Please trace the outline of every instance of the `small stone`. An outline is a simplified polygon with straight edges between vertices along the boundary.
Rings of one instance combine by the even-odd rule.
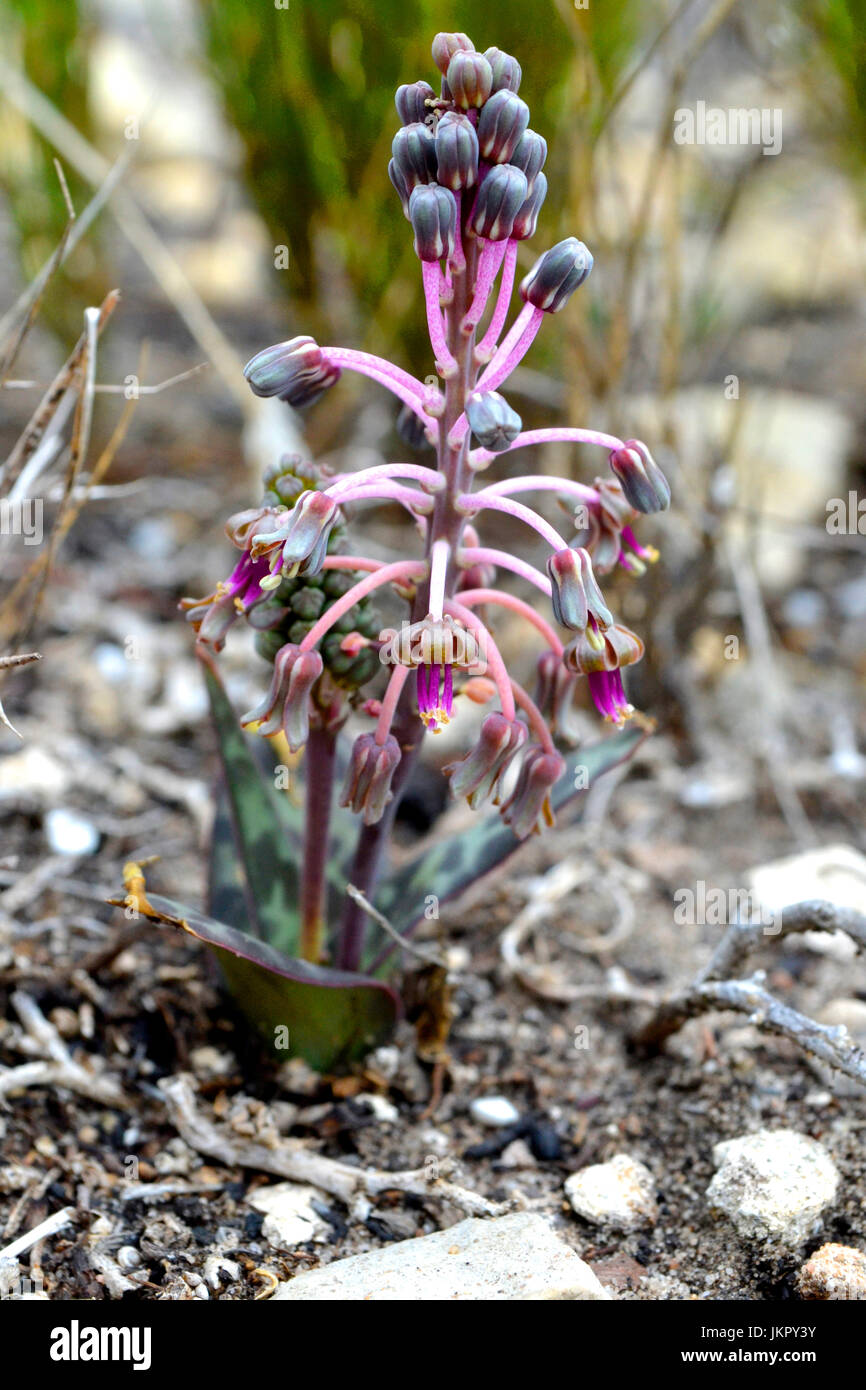
[[[230,1076],[235,1072],[237,1065],[235,1057],[229,1052],[220,1050],[208,1044],[192,1049],[189,1059],[193,1069],[198,1077],[211,1081],[218,1078]]]
[[[289,1248],[310,1241],[324,1241],[330,1229],[312,1206],[313,1200],[325,1202],[324,1195],[314,1187],[308,1185],[286,1182],[273,1184],[258,1189],[246,1198],[249,1205],[265,1215],[261,1234],[274,1245]]]
[[[536,1162],[525,1140],[518,1138],[506,1146],[496,1163],[497,1168],[510,1170],[532,1168],[536,1167]]]
[[[866,1255],[859,1250],[834,1243],[827,1243],[812,1255],[800,1269],[797,1281],[800,1297],[805,1300],[866,1300]]]
[[[367,1092],[360,1095],[356,1098],[357,1102],[361,1107],[369,1110],[377,1121],[384,1124],[393,1124],[399,1120],[399,1109],[383,1095],[373,1092]]]
[[[866,868],[866,857],[859,850],[842,843],[807,851],[759,866],[750,872],[750,885],[762,908],[771,913],[780,912],[789,904],[814,899],[824,899],[841,908],[861,909]],[[817,953],[827,955],[840,961],[850,960],[857,954],[857,946],[842,930],[835,932],[809,931],[797,935],[797,943]]]
[[[54,853],[72,856],[91,855],[99,848],[100,834],[92,822],[78,812],[61,807],[56,807],[47,812],[44,819],[44,830],[50,847]]]
[[[475,1099],[470,1103],[470,1114],[478,1123],[492,1128],[503,1127],[514,1123],[520,1118],[519,1113],[512,1103],[504,1096],[489,1096]]]
[[[611,1296],[584,1262],[552,1230],[540,1215],[521,1211],[490,1220],[468,1219],[434,1234],[388,1245],[378,1250],[336,1261],[326,1267],[302,1273],[278,1288],[271,1301],[483,1301],[610,1300]]]
[[[791,1130],[764,1130],[715,1145],[713,1157],[718,1170],[706,1193],[710,1206],[728,1216],[744,1239],[792,1248],[801,1244],[814,1233],[823,1210],[835,1200],[840,1176],[831,1158],[817,1141]]]
[[[654,1194],[655,1184],[651,1172],[643,1165],[626,1154],[618,1154],[608,1162],[588,1167],[573,1174],[565,1183],[565,1193],[575,1213],[591,1223],[621,1230],[628,1230],[654,1223],[658,1215]]]
[[[648,1273],[646,1268],[625,1252],[621,1251],[595,1262],[592,1267],[597,1276],[603,1284],[617,1292],[636,1289]]]

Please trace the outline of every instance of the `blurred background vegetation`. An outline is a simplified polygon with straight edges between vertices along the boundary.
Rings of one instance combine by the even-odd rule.
[[[390,355],[423,377],[431,368],[411,236],[385,172],[396,121],[392,95],[399,82],[435,78],[428,45],[437,28],[454,28],[519,55],[532,125],[548,139],[549,195],[533,241],[520,247],[523,268],[558,238],[576,233],[595,253],[595,270],[586,288],[540,337],[509,389],[528,427],[561,419],[651,439],[672,475],[679,506],[665,526],[668,565],[621,599],[625,618],[657,625],[643,673],[687,708],[689,671],[700,685],[714,664],[700,635],[721,619],[705,604],[729,566],[719,542],[730,533],[747,549],[772,597],[793,589],[809,569],[812,545],[823,564],[852,564],[854,546],[823,557],[823,505],[863,478],[866,378],[862,355],[866,102],[866,0],[587,0],[501,0],[495,8],[479,0],[70,0],[0,0],[7,80],[0,83],[0,223],[7,255],[5,300],[38,271],[62,233],[66,212],[52,161],[59,152],[79,212],[113,160],[130,160],[124,184],[158,243],[141,264],[141,230],[114,198],[50,287],[32,348],[34,377],[54,335],[67,341],[80,331],[82,309],[121,283],[125,302],[109,346],[121,378],[143,336],[150,340],[154,371],[164,376],[209,357],[218,371],[148,405],[148,427],[168,448],[181,420],[187,445],[172,467],[236,469],[250,412],[238,373],[244,357],[269,342],[301,332]],[[318,455],[400,450],[383,395],[346,381],[302,422],[309,450]],[[779,109],[784,117],[783,153],[767,158],[759,147],[683,147],[672,140],[675,110],[696,104]],[[599,462],[572,449],[550,448],[533,466],[586,476]],[[728,592],[724,625],[737,626],[739,600]],[[860,673],[863,657],[854,652],[843,663]],[[10,86],[12,68],[30,85]]]

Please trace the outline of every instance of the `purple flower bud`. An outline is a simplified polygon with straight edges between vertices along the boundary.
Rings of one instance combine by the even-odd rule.
[[[389,178],[400,199],[404,216],[408,219],[408,204],[409,192],[404,179],[398,168],[395,160],[391,158],[388,165],[388,172]]]
[[[548,187],[547,180],[544,174],[540,172],[531,186],[529,194],[515,217],[512,230],[512,237],[519,240],[526,239],[532,236],[536,230],[538,215],[546,197]]]
[[[517,838],[524,839],[555,823],[549,797],[550,791],[567,769],[562,757],[554,752],[546,752],[541,746],[531,746],[525,754],[515,789],[502,811],[503,818],[511,827]]]
[[[455,191],[473,186],[477,181],[479,157],[478,139],[475,128],[467,116],[456,112],[446,112],[439,120],[435,134],[438,182],[445,187]]]
[[[445,767],[443,772],[450,780],[450,791],[455,798],[466,798],[471,808],[476,809],[490,798],[497,804],[501,781],[509,764],[525,741],[527,734],[526,726],[519,720],[511,721],[498,711],[485,716],[481,727],[478,742],[462,759]]]
[[[610,456],[610,466],[621,485],[626,498],[637,511],[647,514],[667,509],[671,499],[670,487],[662,471],[655,462],[644,444],[635,440],[630,440],[620,449],[614,450]]]
[[[386,807],[392,799],[391,782],[401,759],[400,747],[393,735],[388,735],[381,745],[372,733],[365,733],[358,737],[353,746],[350,761],[339,805],[349,808],[356,814],[363,813],[364,824],[370,826],[380,821]]]
[[[496,390],[471,393],[466,400],[465,411],[472,433],[483,448],[496,453],[508,450],[522,429],[522,420],[505,399]]]
[[[474,52],[474,45],[465,33],[457,32],[439,32],[434,38],[432,45],[432,56],[434,62],[444,76],[447,72],[451,60],[456,53],[463,51]]]
[[[401,122],[404,126],[418,122],[423,123],[430,112],[430,108],[425,104],[429,100],[433,100],[435,95],[432,87],[425,81],[421,80],[411,84],[404,84],[398,87],[395,97],[395,105]]]
[[[584,631],[577,634],[564,650],[563,661],[567,669],[578,675],[589,675],[600,672],[617,670],[640,660],[644,652],[644,644],[631,630],[621,625],[611,625],[603,631],[594,623],[590,622]]]
[[[414,122],[399,129],[392,142],[392,155],[395,168],[392,179],[399,192],[398,175],[409,194],[414,187],[435,180],[437,167],[435,142],[432,130],[422,122]]]
[[[293,508],[286,516],[277,530],[268,532],[257,532],[253,538],[252,553],[254,557],[278,544],[282,547],[282,569],[291,577],[298,575],[315,575],[320,571],[326,554],[329,534],[338,516],[339,506],[328,494],[309,488],[303,492]]]
[[[637,515],[635,509],[629,504],[617,479],[609,477],[600,477],[593,480],[593,485],[598,495],[598,505],[588,507],[587,526],[579,530],[572,542],[572,546],[586,549],[591,556],[595,573],[606,574],[612,571],[621,560],[623,553],[623,530]],[[625,565],[635,573],[641,573],[643,569],[638,559]],[[647,558],[653,558],[655,552],[647,551]]]
[[[574,699],[578,681],[576,676],[565,668],[561,655],[548,649],[540,657],[537,664],[537,681],[534,700],[549,726],[554,737],[572,747],[577,746],[581,740],[581,731]]]
[[[518,91],[522,77],[522,69],[516,58],[496,47],[490,47],[483,54],[490,64],[493,75],[493,93],[505,89],[514,92]]]
[[[453,192],[436,184],[424,184],[413,189],[409,202],[409,217],[414,233],[414,249],[419,258],[426,262],[434,262],[452,254],[454,249],[456,220],[456,203]]]
[[[504,89],[494,93],[485,103],[480,114],[478,124],[478,139],[481,156],[485,159],[497,163],[509,163],[514,152],[528,125],[529,117],[529,106],[512,91]]]
[[[528,185],[524,174],[513,166],[506,163],[492,166],[479,185],[470,225],[477,236],[493,240],[504,240],[510,237],[515,217],[525,201],[528,193]]]
[[[244,375],[255,395],[262,397],[276,397],[297,408],[311,404],[341,377],[340,369],[328,362],[317,343],[310,336],[302,335],[268,348],[255,355],[244,368]]]
[[[454,54],[449,63],[446,76],[447,84],[456,105],[463,110],[482,106],[491,94],[493,77],[490,65],[484,56],[473,51],[460,50]]]
[[[608,628],[613,622],[613,617],[606,605],[595,579],[590,558],[585,550],[564,549],[551,555],[546,566],[552,585],[552,605],[557,622],[575,631],[582,632],[586,629],[591,616],[601,628]]]
[[[305,745],[309,736],[309,699],[313,686],[323,672],[322,658],[317,650],[303,651],[296,644],[288,643],[280,649],[275,658],[273,676],[268,693],[258,705],[241,718],[241,725],[261,724],[258,732],[269,737],[282,729],[293,753]]]
[[[423,422],[409,406],[403,405],[398,412],[395,427],[397,433],[401,440],[411,448],[417,451],[432,448],[426,434],[426,428]]]
[[[571,237],[559,243],[541,256],[519,287],[522,299],[547,312],[554,313],[562,309],[570,296],[584,281],[592,270],[593,259],[587,248],[575,238]]]
[[[544,138],[532,129],[526,129],[512,155],[510,162],[524,172],[531,190],[545,162],[547,155],[547,144]]]

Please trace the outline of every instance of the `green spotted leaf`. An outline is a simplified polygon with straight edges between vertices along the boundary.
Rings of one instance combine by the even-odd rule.
[[[208,946],[218,960],[230,990],[247,1018],[280,1058],[301,1057],[317,1070],[329,1072],[343,1071],[390,1035],[403,1010],[397,993],[381,980],[334,970],[289,957],[264,941],[257,940],[225,923],[157,895],[150,895],[141,908],[149,918],[182,930]]]
[[[305,769],[303,760],[293,771],[293,791],[278,790],[275,783],[276,756],[268,739],[244,734],[218,675],[205,662],[204,670],[224,775],[212,837],[209,904],[213,915],[239,929],[249,931],[290,954],[297,949],[300,927],[297,905],[300,897],[300,867],[303,862],[303,812]],[[329,922],[338,922],[360,823],[350,811],[337,805],[335,796],[330,827],[331,850],[326,867]],[[338,787],[346,773],[350,747],[341,739],[337,746],[336,780]]]
[[[234,925],[291,954],[298,948],[299,922],[300,811],[262,775],[215,668],[205,661],[203,666],[223,772],[228,815],[218,816],[214,839],[211,892],[211,907],[229,908]],[[229,827],[236,847],[237,864],[231,865]]]

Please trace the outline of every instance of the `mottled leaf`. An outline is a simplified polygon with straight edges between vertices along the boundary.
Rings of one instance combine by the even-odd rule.
[[[224,896],[232,902],[232,916],[237,926],[291,954],[297,947],[299,932],[299,835],[300,813],[260,771],[235,712],[213,667],[205,661],[203,666],[224,776],[232,829],[243,874],[229,866],[224,822],[214,843],[220,859],[212,868],[212,899],[218,884]],[[246,923],[236,921],[240,900],[237,889],[243,891],[247,917]],[[232,883],[236,887],[233,895],[227,891]]]
[[[232,994],[248,1019],[281,1059],[299,1055],[317,1070],[333,1072],[346,1069],[389,1035],[402,1011],[398,994],[381,980],[318,966],[288,956],[271,946],[217,920],[156,894],[138,901],[144,916],[184,931],[205,944],[215,953]]]

